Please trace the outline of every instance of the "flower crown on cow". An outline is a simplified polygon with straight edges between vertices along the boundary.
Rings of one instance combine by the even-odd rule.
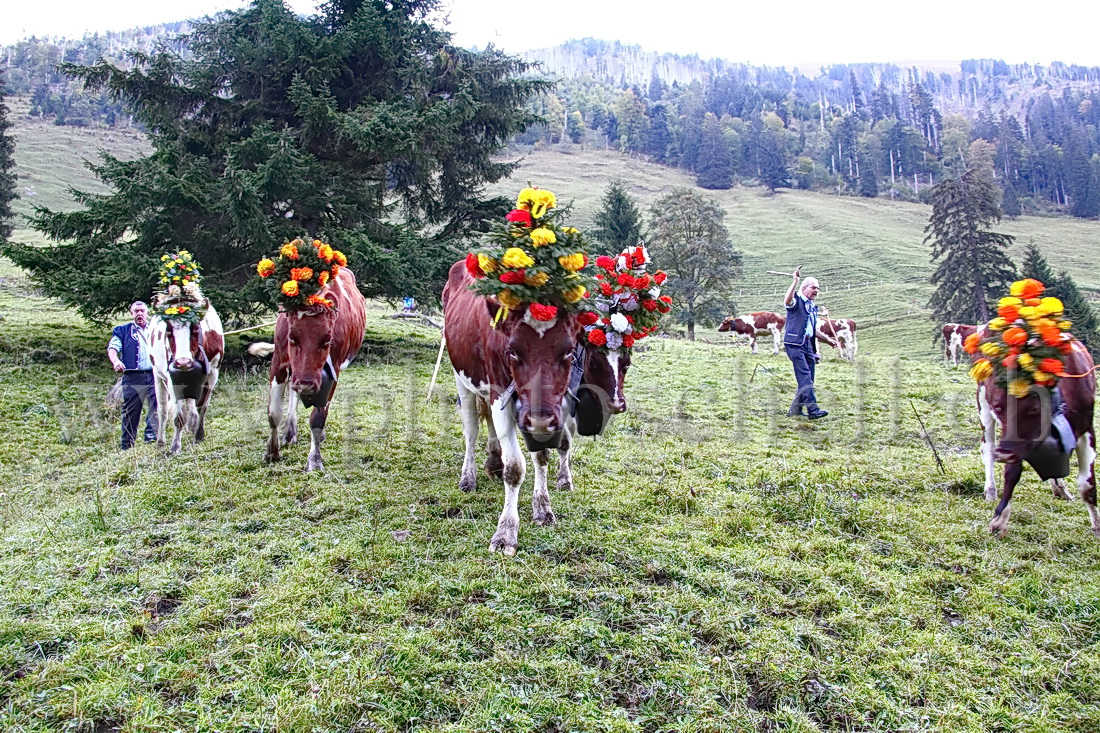
[[[482,248],[467,255],[466,268],[475,281],[469,288],[481,295],[495,298],[503,306],[497,314],[497,320],[507,317],[508,310],[528,304],[527,312],[531,318],[540,321],[553,321],[561,310],[566,313],[580,311],[582,300],[592,285],[592,280],[580,272],[588,263],[586,237],[576,229],[559,223],[555,195],[548,190],[529,187],[520,191],[515,208],[506,217],[506,222],[495,224]]]
[[[165,320],[195,323],[199,322],[206,313],[206,301],[198,287],[201,280],[200,267],[187,250],[180,250],[174,253],[162,255],[159,281],[162,291],[154,296],[152,310],[153,314]]]
[[[276,259],[263,258],[257,265],[257,273],[267,280],[277,302],[284,310],[297,310],[309,308],[333,308],[334,302],[323,295],[322,291],[329,282],[335,279],[340,269],[347,266],[347,260],[344,254],[319,240],[312,240],[311,246],[305,244],[302,239],[295,239],[282,246]]]
[[[1068,332],[1072,324],[1063,317],[1063,303],[1055,297],[1041,297],[1045,286],[1035,279],[1025,279],[1012,284],[1009,295],[998,302],[998,316],[965,340],[964,349],[976,357],[969,375],[980,382],[994,375],[996,383],[1018,399],[1026,396],[1032,384],[1052,388],[1065,373],[1062,356],[1073,350],[1072,337]]]
[[[660,269],[652,275],[646,273],[646,267],[651,261],[645,246],[626,248],[618,257],[598,256],[595,263],[601,271],[596,276],[597,284],[596,295],[588,301],[593,309],[582,313],[579,318],[586,331],[589,343],[610,350],[633,347],[636,341],[658,330],[660,315],[670,312],[672,300],[668,295],[661,295],[660,288],[667,276]]]

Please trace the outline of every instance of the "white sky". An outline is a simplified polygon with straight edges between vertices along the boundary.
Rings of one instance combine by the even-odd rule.
[[[1056,61],[1100,66],[1100,1],[1086,0],[1073,4],[1037,5],[1010,0],[995,3],[966,0],[926,0],[902,4],[868,0],[799,0],[723,2],[719,0],[632,0],[559,0],[543,3],[527,3],[514,0],[443,0],[458,44],[483,47],[489,43],[513,53],[586,37],[639,45],[646,50],[713,57],[761,65],[797,67],[809,73],[822,63],[871,62],[956,61],[965,58],[998,58],[1010,62],[1048,63]],[[178,0],[168,3],[146,0],[8,0],[0,19],[0,43],[7,44],[32,34],[78,37],[85,32],[115,30],[199,16],[224,9],[245,7],[243,0]],[[315,0],[288,0],[297,12],[311,12]]]

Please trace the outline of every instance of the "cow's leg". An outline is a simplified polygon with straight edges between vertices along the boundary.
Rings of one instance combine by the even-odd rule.
[[[492,478],[500,478],[503,472],[503,463],[501,457],[501,450],[499,438],[496,432],[487,401],[478,399],[478,412],[479,418],[485,418],[487,430],[487,455],[484,467],[487,474]]]
[[[1051,479],[1053,498],[1071,501],[1072,497],[1066,490],[1065,480],[1060,478],[1056,479]]]
[[[309,422],[311,433],[311,444],[307,462],[307,471],[324,470],[320,448],[325,438],[325,429],[330,402],[325,405],[314,407],[310,415]]]
[[[748,336],[750,346],[752,354],[757,354],[757,338],[755,333],[750,333]]]
[[[202,442],[205,438],[205,417],[214,388],[217,383],[219,375],[219,371],[217,367],[212,367],[206,382],[200,399],[198,405],[198,421],[195,429],[194,438],[196,442]]]
[[[282,445],[287,446],[296,444],[298,439],[297,426],[297,415],[299,400],[298,394],[291,389],[289,396],[289,404],[288,404],[282,440]]]
[[[1079,465],[1078,484],[1079,493],[1088,510],[1092,531],[1095,536],[1100,537],[1100,516],[1097,509],[1097,497],[1094,464],[1096,455],[1095,444],[1095,434],[1091,428],[1087,433],[1078,438],[1077,445],[1077,456]]]
[[[182,399],[177,402],[175,413],[175,432],[169,450],[169,454],[176,455],[180,452],[182,445],[182,436],[188,425],[191,418],[195,402],[193,399]]]
[[[773,339],[773,355],[778,355],[780,350],[781,337],[782,337],[780,330],[776,327],[772,326],[770,329]]]
[[[278,462],[281,458],[278,432],[283,415],[283,405],[288,383],[287,382],[279,383],[276,379],[272,379],[270,386],[268,405],[268,413],[270,432],[268,444],[264,457],[265,462]]]
[[[995,447],[995,421],[992,409],[986,397],[986,386],[980,386],[978,390],[979,420],[982,427],[981,450],[985,472],[985,500],[994,501],[997,497],[997,493],[995,471],[996,463],[994,455]]]
[[[1022,475],[1023,467],[1022,463],[1007,463],[1004,468],[1004,487],[1001,495],[1001,499],[995,511],[994,516],[989,525],[989,532],[1003,538],[1007,531],[1007,525],[1010,513],[1010,505],[1014,489]]]
[[[157,447],[162,450],[165,448],[169,409],[175,406],[174,397],[171,392],[168,374],[154,373],[154,387],[157,398],[157,408],[158,416],[156,436]]]
[[[525,476],[526,462],[518,441],[515,408],[510,404],[502,404],[498,401],[492,408],[492,416],[501,444],[505,490],[505,500],[496,531],[491,539],[489,548],[491,552],[500,551],[509,556],[515,555],[518,544],[518,502],[519,490]]]
[[[456,381],[459,403],[458,407],[462,423],[465,446],[464,460],[460,476],[459,487],[462,491],[468,492],[476,489],[476,480],[475,451],[479,428],[479,407],[478,403],[483,401],[477,394],[467,389],[456,376]]]
[[[532,497],[532,517],[534,522],[539,525],[551,525],[555,523],[556,518],[551,507],[550,496],[548,490],[548,466],[550,452],[548,448],[531,453],[534,470],[534,489]]]
[[[559,456],[559,466],[557,482],[557,490],[562,491],[569,491],[573,489],[573,478],[571,470],[571,454],[576,428],[575,418],[571,417],[567,419],[567,428],[563,431],[562,442],[558,450]]]

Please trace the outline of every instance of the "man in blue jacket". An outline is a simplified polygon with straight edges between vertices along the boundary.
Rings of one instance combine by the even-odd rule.
[[[145,443],[156,440],[157,416],[157,404],[151,363],[148,354],[146,338],[146,331],[149,321],[148,307],[144,302],[136,301],[130,307],[132,322],[114,328],[107,349],[107,355],[115,372],[122,374],[123,397],[121,449],[126,451],[134,444],[143,404],[146,408],[146,420],[144,434]]]
[[[820,358],[816,345],[818,318],[818,308],[814,301],[821,290],[818,281],[812,277],[806,278],[799,291],[800,267],[793,272],[793,280],[785,296],[786,318],[784,333],[784,345],[786,353],[792,362],[798,387],[796,395],[788,412],[791,417],[805,414],[811,420],[825,417],[829,413],[818,406],[814,389],[815,367]]]

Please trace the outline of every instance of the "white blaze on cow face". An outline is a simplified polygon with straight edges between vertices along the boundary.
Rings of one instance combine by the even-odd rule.
[[[529,309],[524,312],[523,322],[533,329],[541,338],[551,329],[557,324],[557,317],[544,321],[538,320],[533,317]]]
[[[192,368],[194,361],[191,346],[191,324],[171,321],[167,323],[172,332],[174,349],[173,362],[178,369],[186,370]]]
[[[626,410],[625,400],[622,381],[622,373],[620,370],[620,364],[622,357],[621,349],[615,349],[609,350],[607,356],[611,372],[613,387],[610,394],[611,400],[611,412],[614,414],[620,414]]]

